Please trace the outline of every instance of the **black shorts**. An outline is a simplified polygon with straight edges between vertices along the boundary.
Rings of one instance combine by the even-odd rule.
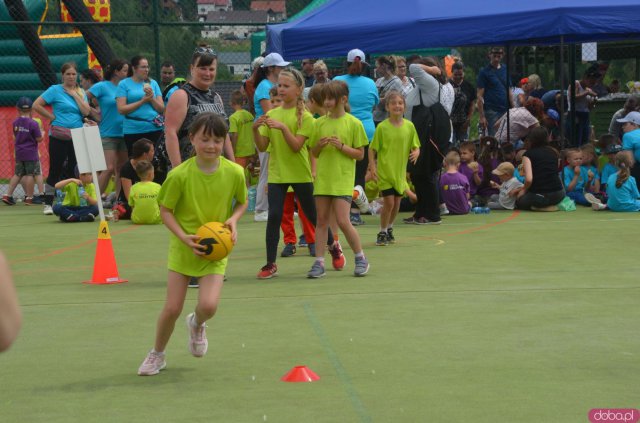
[[[380,193],[382,197],[392,196],[399,197],[403,197],[403,195],[402,193],[398,193],[394,188],[390,188],[388,189],[382,190]]]

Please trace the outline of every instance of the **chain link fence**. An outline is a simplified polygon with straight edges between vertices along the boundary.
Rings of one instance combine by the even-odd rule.
[[[146,0],[138,2],[119,0],[6,0],[0,6],[0,194],[4,194],[15,167],[12,124],[17,115],[15,106],[18,98],[25,95],[35,100],[48,86],[61,82],[60,67],[70,60],[78,64],[79,70],[94,69],[98,75],[110,60],[141,55],[148,59],[152,76],[164,87],[169,81],[163,80],[162,67],[174,69],[173,77],[188,77],[190,56],[198,43],[207,43],[218,52],[219,64],[215,90],[220,93],[230,114],[229,101],[231,92],[239,88],[250,73],[252,59],[265,51],[265,24],[281,22],[322,5],[326,0],[273,1],[225,0]],[[610,124],[613,114],[620,110],[631,96],[640,90],[640,41],[573,45],[521,46],[501,46],[499,60],[490,54],[496,48],[482,47],[457,47],[406,52],[386,52],[403,57],[406,65],[414,55],[439,57],[453,83],[449,94],[457,140],[475,139],[489,133],[517,147],[530,128],[536,125],[547,126],[559,147],[575,146],[593,141],[611,131],[620,138],[620,128]],[[339,58],[321,58],[327,66],[330,78],[345,71],[345,57]],[[39,148],[42,171],[46,176],[48,169],[47,135]],[[476,96],[479,82],[484,88],[480,110]],[[371,77],[376,78],[374,69],[377,56],[366,57],[371,64]],[[505,69],[496,75],[490,63]],[[22,197],[19,187],[15,197]],[[46,132],[49,122],[43,122]],[[302,67],[299,61],[293,66]]]

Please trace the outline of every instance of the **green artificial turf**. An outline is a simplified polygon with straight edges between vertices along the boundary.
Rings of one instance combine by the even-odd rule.
[[[208,324],[209,353],[201,360],[189,356],[185,323],[181,317],[167,349],[167,369],[152,377],[137,377],[136,370],[153,344],[155,322],[165,297],[168,232],[163,226],[137,227],[125,221],[109,224],[120,275],[130,282],[108,286],[81,284],[92,276],[98,224],[62,224],[36,207],[0,206],[0,247],[10,260],[24,315],[23,329],[12,349],[0,355],[0,422],[586,422],[591,408],[638,408],[640,367],[638,246],[640,213],[593,212],[585,207],[569,213],[493,212],[489,215],[447,216],[439,227],[395,224],[396,245],[375,247],[378,217],[366,216],[367,224],[358,228],[372,269],[365,278],[353,278],[353,254],[342,238],[348,268],[315,281],[304,278],[313,261],[304,247],[294,257],[278,259],[280,277],[262,282],[254,277],[265,261],[264,224],[243,216],[238,243],[231,257],[218,315]],[[314,383],[285,383],[279,379],[295,365],[306,365],[322,378]],[[189,290],[183,317],[193,309],[198,290]]]

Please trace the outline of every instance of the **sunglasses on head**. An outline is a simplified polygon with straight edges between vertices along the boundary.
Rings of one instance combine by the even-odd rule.
[[[199,46],[195,48],[194,53],[195,54],[205,54],[215,56],[217,57],[217,53],[212,48],[208,47]]]

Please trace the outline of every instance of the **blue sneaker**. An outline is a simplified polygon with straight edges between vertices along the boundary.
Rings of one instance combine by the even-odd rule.
[[[296,247],[294,243],[289,243],[287,244],[286,244],[281,253],[281,257],[290,257],[296,254]]]
[[[365,223],[362,219],[360,214],[356,214],[352,213],[350,215],[350,221],[353,226],[357,226],[364,225]]]
[[[308,248],[309,250],[310,256],[315,257],[316,255],[316,248],[315,243],[310,243],[312,244],[308,244]]]
[[[370,267],[366,257],[359,257],[361,258],[356,257],[355,260],[354,276],[359,277],[365,276],[368,272]]]
[[[300,247],[306,247],[308,246],[305,235],[303,234],[299,236],[298,245]]]
[[[319,261],[315,261],[307,275],[308,278],[320,278],[326,275],[324,265]]]

